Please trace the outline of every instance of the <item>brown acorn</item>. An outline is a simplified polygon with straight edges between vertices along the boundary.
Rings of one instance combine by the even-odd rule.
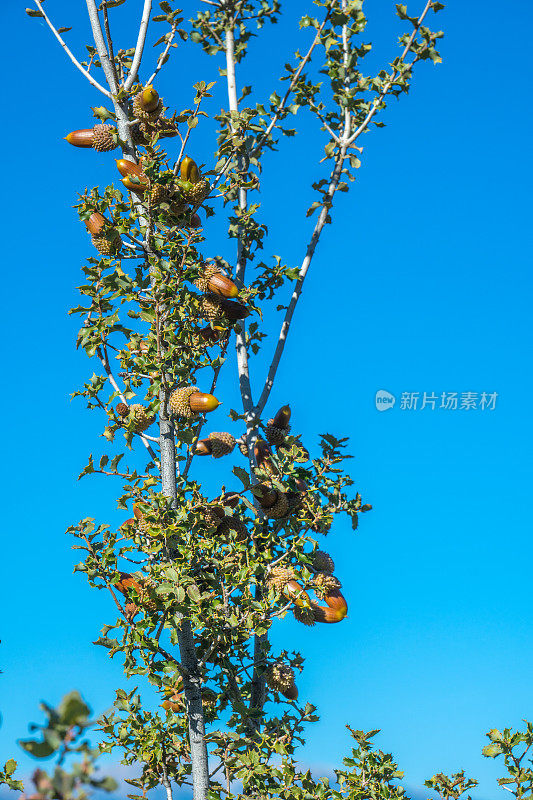
[[[125,403],[122,402],[117,404],[116,409],[117,414],[118,414],[123,417],[128,415],[129,413],[129,406]]]
[[[235,446],[236,442],[235,438],[228,432],[211,432],[208,438],[211,448],[211,452],[214,458],[217,459],[227,455],[232,452]]]
[[[141,196],[143,195],[148,187],[143,183],[137,182],[133,177],[127,176],[121,180],[126,189],[131,192],[135,193]]]
[[[122,176],[125,177],[134,176],[144,183],[149,183],[141,165],[130,160],[126,159],[116,159],[117,168]]]
[[[272,452],[269,446],[265,440],[258,438],[254,445],[254,456],[258,468],[265,470],[271,474],[276,474],[277,470],[272,460]]]
[[[269,419],[265,432],[267,440],[270,444],[278,447],[284,444],[286,437],[290,430],[289,419],[290,421],[290,408],[288,405],[281,408],[277,413],[274,418]]]
[[[93,235],[99,235],[102,231],[107,222],[105,218],[101,213],[97,212],[93,212],[89,218],[85,223],[87,230]]]
[[[198,413],[206,413],[215,410],[220,404],[216,397],[210,394],[199,392],[196,386],[189,386],[180,388],[173,391],[169,399],[169,407],[173,414],[189,418],[194,416]]]
[[[92,148],[94,135],[93,128],[89,129],[81,129],[70,132],[65,138],[65,140],[74,146],[82,148]]]
[[[200,228],[202,225],[201,219],[197,213],[195,213],[191,216],[188,227],[195,228],[193,229]]]
[[[209,439],[203,439],[198,441],[196,447],[195,454],[203,456],[204,455],[212,455],[212,451],[211,444]]]
[[[220,341],[222,339],[228,334],[228,330],[220,326],[214,326],[212,327],[208,326],[201,329],[198,332],[201,338],[208,344],[213,344]]]
[[[214,396],[212,394],[200,392],[197,392],[189,397],[189,403],[192,410],[198,413],[205,413],[213,411],[220,405],[220,401]]]
[[[225,316],[232,320],[238,320],[246,318],[250,312],[245,306],[240,303],[224,298],[223,297],[220,302],[221,308]]]
[[[238,290],[236,285],[214,265],[211,265],[206,267],[200,277],[195,280],[195,285],[201,292],[210,292],[216,295],[227,298],[232,298],[238,296]]]
[[[112,126],[103,124],[99,124],[89,129],[82,129],[70,132],[65,138],[71,145],[82,148],[93,148],[100,152],[106,152],[115,149],[118,143],[116,139],[116,129]]]
[[[341,592],[337,589],[332,591],[324,597],[327,607],[322,607],[315,603],[312,604],[315,621],[326,623],[335,623],[343,620],[347,615],[347,603]]]
[[[294,671],[289,665],[281,662],[277,662],[270,665],[266,672],[266,680],[268,687],[285,695],[285,692],[295,687],[294,676]]]

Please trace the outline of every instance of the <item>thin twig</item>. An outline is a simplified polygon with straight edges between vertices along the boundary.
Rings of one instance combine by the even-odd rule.
[[[112,372],[105,347],[104,347],[102,351],[99,347],[96,351],[97,356],[101,362],[111,384],[124,404],[128,405],[128,402],[117,383]],[[154,461],[158,460],[155,453],[144,434],[139,434],[140,437]]]
[[[72,62],[77,68],[86,78],[89,82],[92,85],[108,98],[111,98],[111,94],[108,90],[92,77],[88,71],[81,64],[75,57],[44,11],[40,0],[34,0],[45,21],[56,38]]]
[[[331,175],[328,190],[323,200],[321,211],[310,240],[299,273],[298,279],[283,321],[274,355],[268,373],[262,393],[255,409],[255,413],[259,416],[264,408],[269,396],[286,342],[294,312],[303,288],[303,284],[313,257],[315,250],[328,215],[332,200],[337,188],[342,172],[342,167],[346,156],[347,146],[345,143],[340,149],[336,159],[336,163]]]
[[[106,38],[107,46],[109,54],[114,77],[117,88],[119,85],[119,80],[116,68],[115,59],[111,34],[110,29],[108,14],[107,2],[103,1],[103,6],[104,26]]]
[[[156,67],[153,73],[147,81],[147,85],[152,85],[154,80],[164,64],[166,63],[166,59],[172,45],[175,35],[177,28],[177,23],[173,23],[166,46],[164,50],[160,56],[157,62]]]
[[[145,0],[142,17],[140,22],[138,38],[130,72],[125,82],[124,87],[127,92],[131,89],[137,77],[142,58],[145,43],[152,5],[152,0]]]
[[[296,84],[304,68],[310,59],[314,49],[319,42],[321,34],[332,10],[329,9],[321,25],[317,30],[315,37],[307,53],[301,61],[300,65],[294,74],[288,88],[277,109],[275,114],[264,133],[261,136],[253,149],[252,154],[256,155],[276,124],[282,111]]]
[[[395,79],[399,72],[398,68],[395,67],[388,82],[383,87],[379,95],[374,102],[372,108],[368,113],[363,121],[346,142],[350,146],[361,135],[368,126],[373,117],[378,110],[383,99],[387,94],[392,86]],[[426,15],[433,4],[433,0],[428,0],[426,5],[416,24],[410,37],[400,57],[400,63],[402,63],[410,50],[415,37]]]

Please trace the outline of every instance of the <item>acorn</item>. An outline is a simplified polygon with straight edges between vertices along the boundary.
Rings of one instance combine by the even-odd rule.
[[[194,284],[201,292],[210,292],[216,295],[227,298],[232,298],[238,296],[238,290],[236,285],[214,265],[209,265],[203,271],[200,277],[195,280]]]
[[[141,433],[147,429],[154,421],[154,417],[150,415],[147,409],[141,404],[132,404],[129,408],[129,422],[131,422],[136,433]]]
[[[272,452],[269,446],[265,440],[258,438],[254,445],[254,455],[257,467],[266,471],[272,474],[276,474],[277,470],[271,458]]]
[[[208,344],[214,344],[218,342],[222,339],[228,334],[228,330],[220,326],[208,326],[203,328],[198,331],[199,336]]]
[[[341,588],[341,583],[335,576],[328,572],[320,572],[316,573],[313,581],[315,593],[319,599],[324,599],[333,592]]]
[[[194,386],[189,386],[175,389],[170,396],[169,401],[169,408],[174,415],[190,418],[194,417],[198,413],[206,413],[215,410],[221,403],[212,395],[201,392]]]
[[[208,527],[214,527],[218,528],[221,522],[225,517],[223,509],[219,506],[207,506],[204,511],[204,519]]]
[[[129,573],[121,572],[119,574],[119,581],[113,586],[124,595],[128,595],[131,590],[134,590],[140,597],[143,593],[143,590],[138,579],[137,579]]]
[[[203,439],[198,441],[195,450],[195,454],[202,456],[208,455],[212,455],[212,448],[209,439]]]
[[[247,541],[248,537],[248,529],[245,522],[238,517],[232,516],[224,516],[217,528],[217,534],[223,535],[232,531],[236,533],[237,542]]]
[[[92,243],[101,255],[108,256],[116,255],[122,249],[122,240],[118,232],[114,228],[109,227],[100,234],[91,236]]]
[[[292,579],[287,582],[282,590],[282,593],[287,599],[292,601],[296,606],[304,608],[311,608],[312,606],[309,596],[296,580]]]
[[[224,315],[232,321],[246,318],[250,312],[243,304],[224,298],[220,298],[220,307]]]
[[[180,164],[180,175],[182,180],[195,184],[200,181],[200,176],[198,168],[194,160],[188,156],[185,156]]]
[[[285,517],[289,509],[289,505],[286,494],[270,487],[265,484],[262,484],[254,489],[254,494],[257,498],[261,507],[264,511],[267,518],[278,519]]]
[[[113,126],[102,124],[98,124],[90,129],[82,129],[71,132],[64,138],[73,146],[84,148],[93,148],[99,152],[107,152],[116,148],[118,144],[116,134],[116,130]]]
[[[293,609],[293,614],[295,619],[299,622],[307,626],[311,626],[315,625],[316,621],[314,612],[312,608],[295,606]]]
[[[271,445],[280,446],[284,444],[286,436],[290,432],[290,427],[289,423],[291,415],[291,410],[289,406],[285,405],[276,413],[275,417],[269,420],[265,433],[267,440]]]
[[[271,665],[266,672],[266,681],[268,686],[273,690],[281,693],[287,697],[287,691],[291,695],[288,699],[297,699],[298,693],[295,684],[293,669],[289,665],[278,662]],[[296,690],[295,697],[293,691]]]
[[[161,113],[163,108],[158,92],[152,86],[148,86],[137,94],[133,101],[133,113],[136,118],[145,121],[153,121],[157,120]]]
[[[281,593],[289,581],[295,577],[294,571],[292,568],[277,566],[271,569],[268,574],[266,579],[267,587],[270,588],[274,588],[277,592]]]
[[[180,182],[180,190],[182,195],[187,202],[195,206],[201,205],[209,194],[211,186],[207,180],[203,179],[196,183],[186,182]]]
[[[200,228],[202,225],[201,219],[197,213],[195,213],[191,216],[188,227],[195,228],[193,229]]]
[[[315,621],[326,623],[335,623],[343,620],[347,614],[347,603],[341,592],[337,589],[331,591],[324,597],[327,607],[322,607],[315,603],[312,604]]]
[[[326,551],[317,550],[314,554],[312,564],[312,569],[318,572],[331,574],[334,572],[335,566],[334,562],[330,555]]]
[[[210,443],[212,456],[216,459],[224,456],[232,452],[235,446],[236,442],[235,438],[228,432],[210,432],[208,439]]]
[[[133,176],[143,183],[148,183],[148,180],[143,170],[142,165],[127,159],[121,158],[123,159],[116,159],[117,167],[120,173],[124,178]]]
[[[93,235],[98,235],[101,233],[107,222],[105,217],[101,213],[97,212],[93,212],[89,218],[85,223],[87,230]]]
[[[116,413],[123,417],[128,415],[129,413],[129,406],[125,403],[122,402],[117,404],[116,409]]]

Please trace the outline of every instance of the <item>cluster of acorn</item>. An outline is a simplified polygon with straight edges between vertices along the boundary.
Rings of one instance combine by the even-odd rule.
[[[267,577],[267,587],[275,590],[282,595],[293,604],[293,612],[296,619],[303,624],[311,626],[317,622],[334,623],[342,621],[347,615],[347,603],[341,591],[341,585],[338,579],[333,575],[334,569],[334,563],[330,555],[320,550],[315,552],[311,566],[315,574],[312,581],[313,591],[319,599],[325,601],[326,606],[322,606],[310,598],[306,590],[298,583],[293,569],[279,566],[272,568]]]
[[[167,182],[151,185],[142,167],[142,157],[139,164],[126,159],[117,159],[117,166],[122,178],[123,185],[138,196],[144,197],[149,193],[150,202],[154,206],[164,202],[168,204],[168,213],[178,221],[186,210],[188,204],[198,208],[210,192],[209,182],[202,178],[194,160],[187,156],[180,163],[180,177],[176,180],[171,172],[167,177]],[[175,136],[177,132],[175,120],[161,116],[164,109],[158,93],[151,85],[136,94],[133,100],[133,113],[137,123],[132,129],[135,144],[146,145],[151,135],[156,133],[160,136]],[[107,152],[116,148],[120,142],[115,126],[97,123],[93,128],[76,130],[64,137],[72,145],[83,148],[92,148],[100,152]],[[123,245],[120,236],[102,214],[96,211],[86,223],[95,247],[103,256],[116,255]],[[190,228],[201,227],[201,221],[198,214],[194,213],[185,222]]]
[[[150,138],[155,132],[161,137],[172,137],[178,134],[175,121],[161,116],[164,109],[158,93],[153,86],[148,86],[136,94],[133,100],[133,114],[138,123],[132,127],[132,133],[135,144],[142,145],[148,144]],[[96,124],[93,128],[81,129],[70,132],[65,138],[71,145],[82,148],[92,148],[99,152],[108,152],[114,150],[120,143],[116,127],[106,124]]]

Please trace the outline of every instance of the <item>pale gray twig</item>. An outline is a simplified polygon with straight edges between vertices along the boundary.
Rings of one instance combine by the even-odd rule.
[[[168,35],[167,43],[165,48],[159,58],[155,69],[153,73],[147,81],[147,85],[152,85],[157,75],[166,61],[166,59],[173,42],[177,28],[177,24],[173,23],[171,30]]]
[[[111,98],[111,93],[90,75],[90,74],[75,57],[44,11],[40,0],[34,0],[36,5],[50,29],[72,62],[77,68],[86,78],[89,82],[92,85],[108,98]]]
[[[129,91],[132,87],[137,77],[142,58],[145,43],[152,5],[152,0],[145,0],[141,21],[139,28],[139,33],[131,68],[128,76],[124,84],[125,91]]]

